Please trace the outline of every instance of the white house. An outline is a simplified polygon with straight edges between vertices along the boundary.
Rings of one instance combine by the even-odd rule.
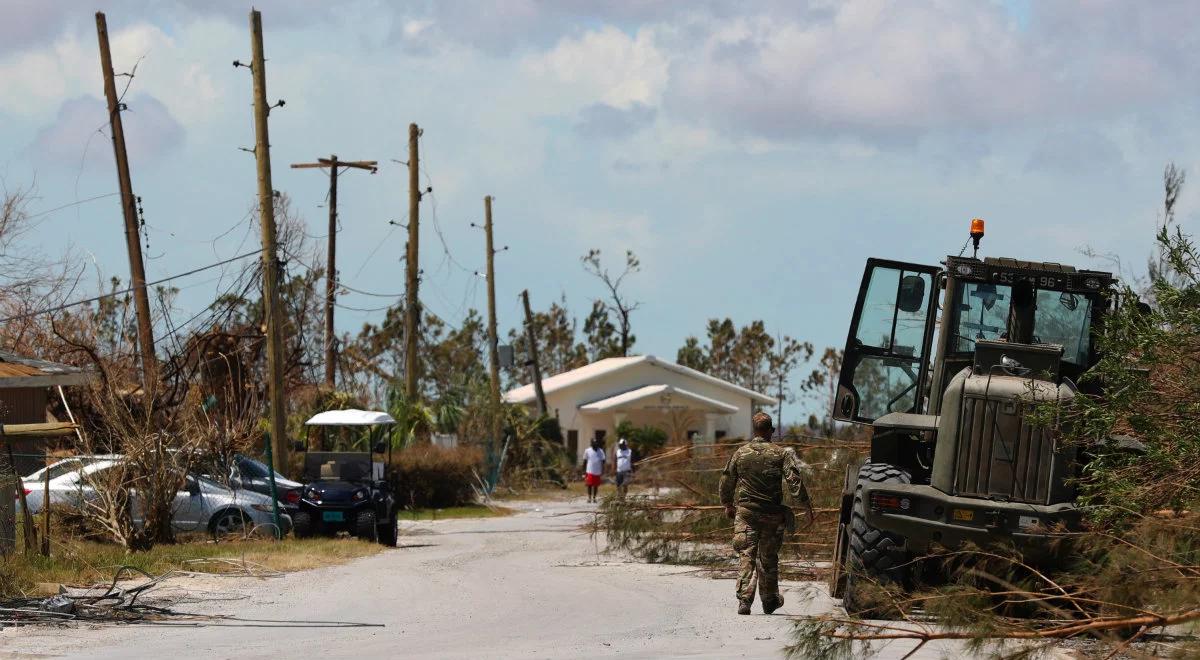
[[[687,367],[647,355],[643,356],[604,359],[542,380],[549,413],[558,418],[569,450],[580,458],[592,438],[605,439],[608,447],[614,446],[616,427],[626,420],[637,426],[653,425],[667,432],[671,442],[675,443],[690,439],[697,443],[712,442],[723,437],[750,437],[753,407],[773,407],[775,399]],[[536,407],[535,387],[531,384],[509,391],[505,396],[506,402]]]

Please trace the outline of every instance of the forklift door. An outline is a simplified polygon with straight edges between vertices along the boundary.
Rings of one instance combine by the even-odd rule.
[[[922,413],[925,407],[924,395],[929,374],[929,353],[936,319],[939,268],[935,267],[873,258],[867,261],[845,347],[833,415],[836,420],[867,423],[891,412]]]

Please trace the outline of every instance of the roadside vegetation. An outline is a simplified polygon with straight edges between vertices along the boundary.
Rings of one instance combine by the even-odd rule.
[[[53,595],[59,585],[83,587],[111,582],[119,567],[125,566],[156,576],[178,571],[203,573],[261,575],[310,569],[341,563],[380,552],[384,549],[378,544],[351,538],[288,539],[281,542],[266,538],[227,540],[217,543],[204,538],[183,538],[180,543],[158,545],[149,550],[129,553],[116,544],[76,539],[54,540],[49,557],[34,553],[12,555],[0,564],[0,599]]]

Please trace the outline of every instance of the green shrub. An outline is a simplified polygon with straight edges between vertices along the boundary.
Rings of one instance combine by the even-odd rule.
[[[626,419],[616,429],[618,439],[624,437],[628,442],[636,457],[640,459],[655,453],[666,445],[668,438],[667,432],[660,428],[648,425],[640,427],[636,427]]]
[[[475,496],[473,486],[476,482],[475,472],[481,469],[482,455],[478,449],[463,447],[448,449],[426,445],[411,447],[398,453],[395,460],[395,483],[396,493],[400,506],[407,508],[445,508],[474,502]]]

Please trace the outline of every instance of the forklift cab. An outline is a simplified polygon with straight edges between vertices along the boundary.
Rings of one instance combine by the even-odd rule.
[[[1106,296],[1115,281],[1111,273],[1083,270],[1055,263],[1018,261],[1012,258],[947,257],[944,268],[879,259],[868,259],[846,345],[833,416],[842,421],[869,423],[889,413],[940,414],[943,389],[954,375],[974,363],[977,343],[998,341],[1035,345],[1062,346],[1061,376],[1075,381],[1098,359],[1091,332],[1098,326],[1108,305]]]

